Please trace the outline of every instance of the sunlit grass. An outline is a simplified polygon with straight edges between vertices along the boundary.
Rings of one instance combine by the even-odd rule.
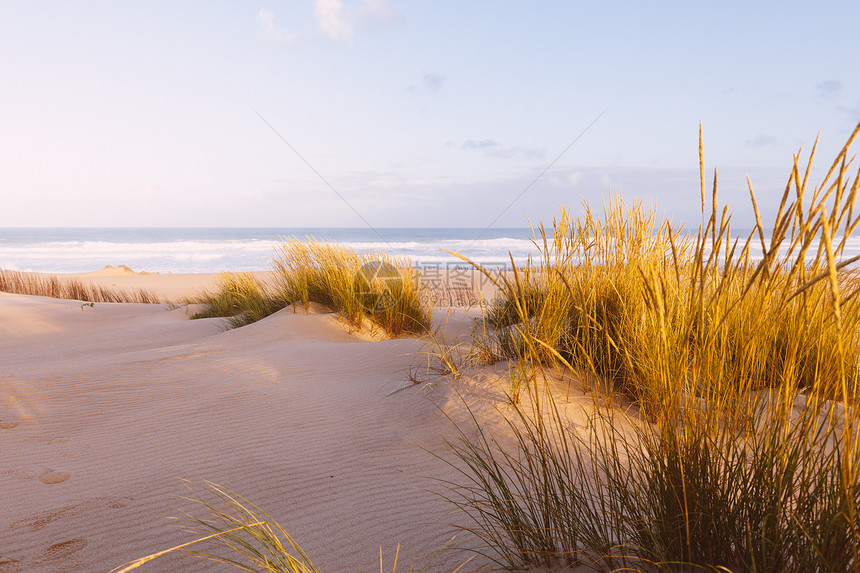
[[[360,330],[368,320],[392,336],[410,333],[422,333],[430,329],[430,312],[416,272],[406,259],[390,257],[383,253],[361,253],[341,246],[309,240],[303,241],[290,240],[278,245],[273,263],[273,277],[268,284],[249,273],[220,273],[215,287],[185,301],[206,306],[195,318],[228,317],[230,326],[237,327],[254,322],[290,305],[308,306],[311,302],[320,304],[340,313],[352,327]]]
[[[358,252],[339,245],[311,240],[300,241],[290,240],[278,246],[273,263],[276,277],[274,282],[276,291],[283,299],[303,303],[315,302],[331,307],[344,315],[351,324],[359,327],[366,318],[380,326],[388,333],[395,336],[405,333],[420,333],[429,330],[431,317],[417,272],[406,258],[392,257],[384,253]]]
[[[237,494],[214,483],[195,484],[187,482],[192,496],[186,499],[202,510],[179,520],[186,524],[185,528],[194,538],[189,542],[134,560],[114,569],[110,573],[127,573],[167,554],[181,552],[203,559],[225,564],[244,571],[260,573],[319,573],[318,569],[302,548],[274,518],[252,502]],[[413,562],[406,571],[421,573],[427,571],[444,547],[431,556],[423,567],[418,570]],[[400,549],[399,544],[395,550],[391,571],[396,573]],[[382,572],[384,567],[383,553],[380,547],[379,565]],[[451,572],[456,573],[462,565]]]
[[[575,220],[564,210],[549,234],[540,226],[536,234],[543,253],[539,263],[519,268],[497,281],[503,296],[489,317],[499,345],[528,377],[529,405],[516,405],[510,427],[517,446],[507,450],[479,432],[483,439],[454,442],[454,467],[465,467],[466,484],[453,485],[450,496],[475,522],[467,528],[486,542],[486,553],[506,566],[584,564],[602,569],[776,571],[851,571],[860,566],[860,451],[858,400],[860,305],[856,281],[841,268],[857,260],[842,257],[847,240],[860,222],[855,206],[860,181],[846,156],[859,126],[821,183],[807,191],[814,148],[805,170],[795,161],[771,234],[763,227],[751,186],[750,193],[756,228],[745,241],[732,238],[729,211],[718,208],[715,181],[707,211],[702,173],[703,224],[696,236],[685,236],[640,204],[609,203],[598,218],[586,204],[583,216]],[[600,381],[592,389],[598,405],[606,394],[636,404],[638,414],[628,417],[619,409],[594,409],[586,436],[573,430],[551,397],[541,399],[544,368],[560,364],[576,378]],[[761,246],[762,259],[751,257],[754,244]]]
[[[468,522],[459,526],[483,543],[480,552],[504,568],[544,567],[555,571],[579,566],[598,571],[846,572],[860,569],[860,300],[860,288],[846,268],[858,258],[844,259],[846,242],[860,222],[855,209],[860,173],[850,171],[849,151],[859,125],[820,184],[808,189],[814,147],[805,169],[795,160],[771,233],[763,225],[751,186],[750,194],[756,229],[740,241],[732,236],[729,210],[718,208],[716,178],[706,206],[704,167],[701,173],[702,224],[696,235],[685,235],[639,203],[609,202],[599,216],[587,206],[577,220],[563,210],[549,233],[540,225],[534,235],[542,257],[505,275],[485,270],[503,295],[473,336],[482,361],[492,362],[501,354],[512,361],[513,382],[505,437],[494,422],[472,417],[439,454],[461,477],[445,484],[444,497],[461,509]],[[276,265],[280,278],[271,288],[282,300],[328,304],[358,322],[392,291],[387,287],[375,291],[355,282],[368,258],[319,243],[286,243]],[[194,519],[199,534],[221,540],[236,563],[262,554],[255,544],[264,537],[279,557],[313,567],[282,529],[258,529],[272,520],[233,494],[219,489],[213,493],[230,511],[203,504],[215,518]],[[585,381],[595,401],[578,412],[564,403],[550,377],[559,367],[567,370],[568,378]],[[445,364],[449,350],[435,337],[430,352]],[[396,323],[413,321],[407,304]],[[460,363],[444,369],[456,379]],[[267,531],[288,542],[270,541]],[[357,290],[370,299],[350,298]]]
[[[0,269],[0,292],[76,300],[85,302],[104,303],[108,302],[123,303],[138,303],[159,304],[165,302],[154,293],[145,289],[122,289],[91,284],[76,279],[64,278],[53,275],[45,275]]]
[[[215,287],[185,301],[187,303],[204,305],[204,310],[194,314],[191,318],[202,318],[225,317],[229,318],[229,325],[234,328],[246,325],[259,320],[287,306],[287,302],[277,298],[269,287],[250,273],[238,273],[222,272],[217,277]]]

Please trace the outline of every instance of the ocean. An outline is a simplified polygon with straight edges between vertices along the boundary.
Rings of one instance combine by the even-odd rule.
[[[228,270],[237,272],[268,270],[276,247],[285,238],[305,239],[311,237],[320,241],[333,242],[361,251],[383,251],[395,256],[406,256],[418,267],[453,268],[467,266],[463,261],[443,251],[454,251],[490,268],[510,268],[510,255],[518,265],[537,255],[531,230],[527,228],[483,229],[471,228],[257,228],[0,228],[0,269],[40,272],[80,273],[98,270],[108,265],[124,265],[136,271],[167,273],[208,273]],[[860,255],[860,237],[849,237],[842,259]],[[750,231],[738,230],[742,243]],[[756,241],[752,254],[753,258],[760,256]]]
[[[447,266],[466,265],[459,259],[445,253],[443,249],[460,253],[478,262],[492,266],[510,266],[509,251],[519,264],[536,252],[530,229],[395,228],[226,228],[2,228],[0,232],[0,269],[37,272],[80,273],[98,270],[108,265],[124,265],[136,271],[167,273],[207,273],[228,270],[237,272],[269,269],[276,245],[286,238],[304,239],[310,237],[364,251],[384,251],[391,255],[408,257],[416,266]]]

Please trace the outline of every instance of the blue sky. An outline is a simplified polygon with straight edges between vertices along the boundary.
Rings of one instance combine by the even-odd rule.
[[[749,174],[765,211],[779,200],[794,154],[802,145],[806,153],[820,130],[819,167],[824,170],[860,118],[860,46],[856,34],[860,3],[728,2],[712,3],[309,0],[263,2],[5,2],[0,8],[0,226],[365,226],[352,207],[373,226],[487,226],[509,206],[494,226],[525,226],[528,220],[549,222],[562,204],[577,210],[584,199],[596,205],[612,194],[654,202],[659,213],[679,223],[699,221],[697,138],[699,121],[704,125],[707,169],[720,168],[720,200],[730,203],[738,226],[749,225],[745,176]],[[581,132],[583,136],[529,187]],[[273,126],[304,160],[288,147],[260,117]],[[305,160],[338,192],[331,191]]]

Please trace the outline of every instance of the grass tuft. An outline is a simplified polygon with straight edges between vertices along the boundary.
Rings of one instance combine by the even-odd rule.
[[[135,303],[160,304],[165,302],[152,292],[145,289],[126,290],[85,283],[76,279],[62,278],[55,275],[45,275],[0,269],[0,292],[76,300],[84,302],[101,303],[111,302],[122,303]]]
[[[718,209],[715,179],[710,206],[696,235],[683,235],[667,221],[656,223],[654,210],[611,200],[599,218],[585,204],[583,216],[575,220],[564,210],[549,233],[540,225],[535,235],[542,257],[496,280],[503,296],[488,316],[497,347],[514,360],[529,400],[515,404],[509,426],[514,445],[503,449],[477,425],[452,444],[452,465],[462,469],[466,484],[453,485],[449,496],[474,521],[467,529],[485,542],[486,553],[506,567],[583,565],[600,569],[747,571],[853,571],[860,567],[860,329],[860,288],[845,267],[859,260],[842,256],[848,238],[860,223],[855,210],[860,174],[849,172],[848,150],[860,130],[858,125],[822,182],[809,193],[807,187],[814,149],[804,173],[795,162],[771,232],[763,226],[751,185],[750,196],[757,227],[744,241],[732,237],[728,208]],[[594,388],[595,405],[584,433],[541,392],[547,366],[567,368],[573,377],[599,381]],[[619,408],[599,410],[605,394],[636,403],[638,415],[626,416]],[[464,439],[477,431],[480,440]]]
[[[302,241],[290,240],[278,246],[274,261],[275,289],[283,299],[304,304],[314,302],[328,306],[341,313],[353,326],[360,327],[365,319],[369,319],[393,336],[408,333],[421,333],[429,330],[431,318],[429,309],[422,294],[419,278],[408,259],[392,257],[384,253],[362,253],[337,245],[310,240]]]
[[[290,305],[318,303],[341,313],[350,325],[360,331],[367,319],[392,336],[410,333],[421,333],[430,329],[430,314],[417,277],[408,260],[390,257],[384,254],[360,253],[347,248],[311,240],[303,241],[287,241],[278,246],[273,263],[274,277],[269,285],[247,273],[220,273],[216,287],[186,301],[206,305],[206,309],[193,318],[230,317],[230,327],[239,327],[259,320]]]
[[[250,273],[239,273],[223,272],[218,275],[215,288],[202,293],[185,301],[189,304],[204,304],[206,309],[193,315],[193,319],[201,318],[228,317],[230,327],[235,328],[255,322],[285,307],[287,303],[274,296],[270,288]]]

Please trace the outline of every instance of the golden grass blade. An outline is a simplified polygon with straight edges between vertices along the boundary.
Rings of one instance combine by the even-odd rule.
[[[820,281],[826,278],[832,280],[831,270],[829,268],[799,287],[785,302],[788,302],[800,295],[812,287]],[[856,262],[860,261],[860,254],[835,265],[835,270],[837,273],[844,268],[849,266]]]
[[[752,184],[748,175],[747,177],[747,181],[750,197],[754,212],[756,224],[755,225],[755,229],[758,233],[760,239],[763,255],[767,256],[767,247],[765,240],[762,221],[755,197]]]
[[[704,218],[705,206],[705,183],[704,162],[703,139],[702,123],[700,121],[699,130],[699,146],[698,150],[699,160],[700,184],[701,208],[703,218]]]
[[[0,269],[0,292],[76,300],[97,303],[135,303],[158,304],[166,302],[152,292],[145,289],[139,289],[127,290],[90,284],[74,279],[65,278],[61,279],[53,275],[47,276],[34,273],[30,273]]]
[[[195,544],[229,534],[239,530],[247,526],[243,525],[229,530],[220,532],[184,543],[173,547],[135,560],[110,571],[110,573],[124,573],[136,569],[150,561],[162,556],[185,548]],[[255,523],[246,525],[250,527],[261,525],[262,521]]]

